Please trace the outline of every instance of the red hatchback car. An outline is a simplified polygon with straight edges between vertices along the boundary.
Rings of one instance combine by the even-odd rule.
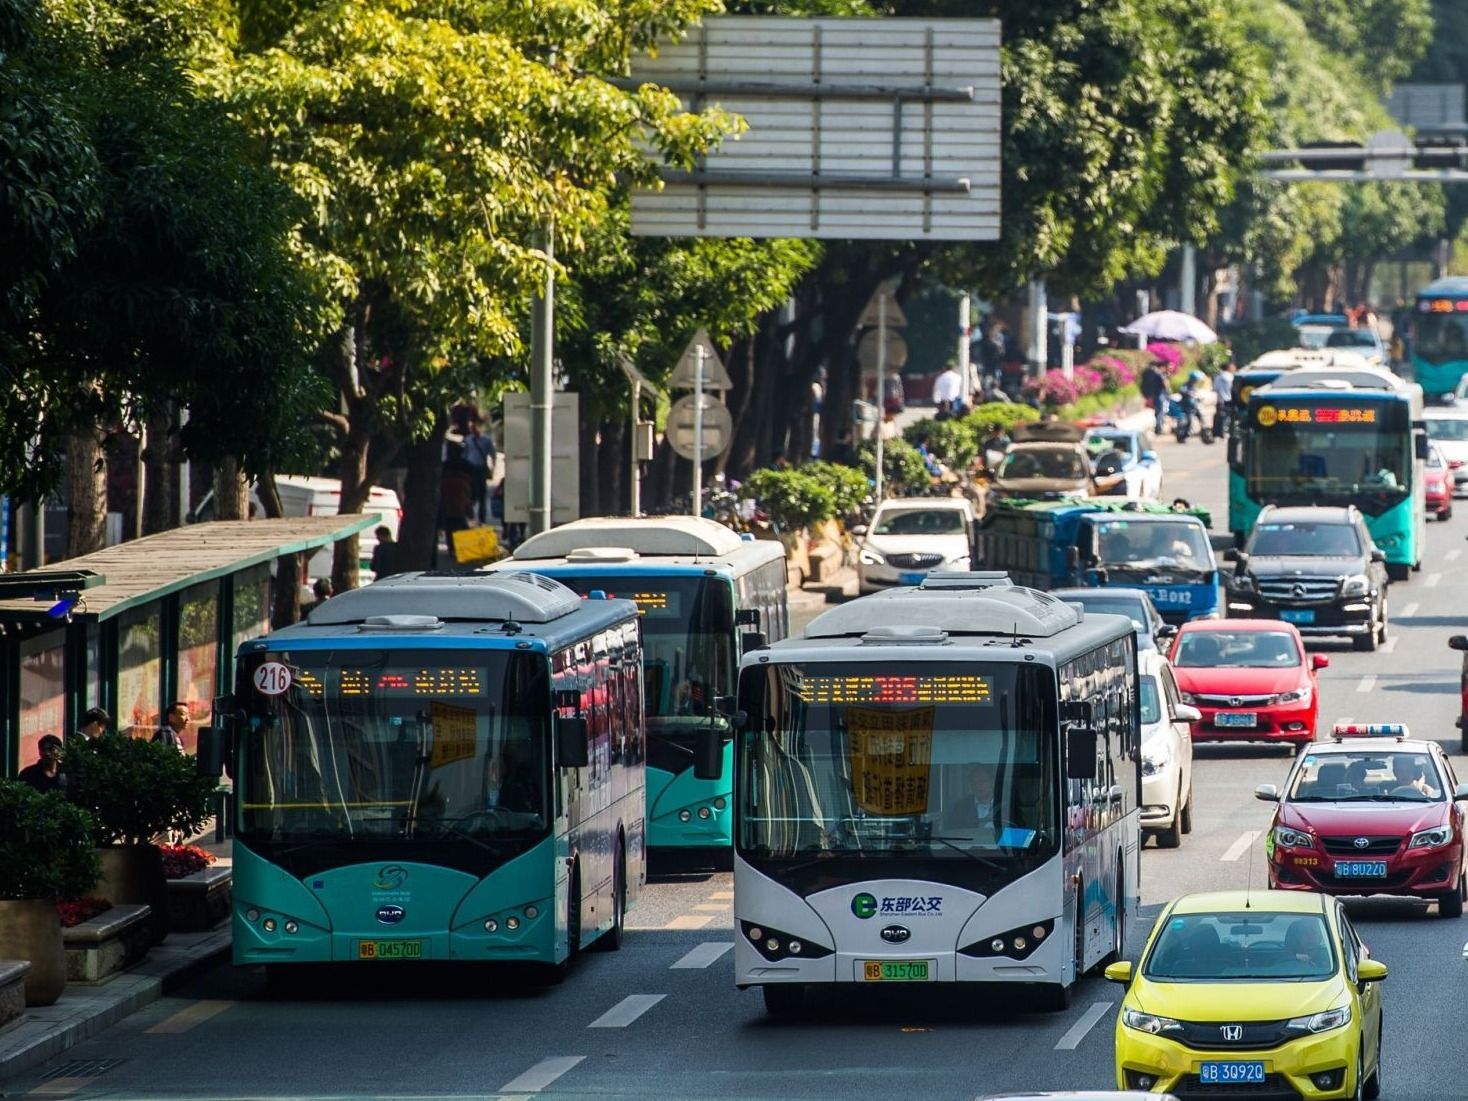
[[[1436,444],[1429,446],[1428,458],[1424,468],[1425,511],[1440,521],[1451,519],[1452,514],[1453,490],[1454,483],[1452,467]]]
[[[1318,711],[1317,670],[1328,665],[1328,657],[1308,654],[1295,626],[1272,619],[1196,620],[1183,625],[1174,641],[1169,655],[1183,702],[1199,709],[1203,718],[1191,727],[1193,741],[1259,741],[1305,746],[1315,740]]]
[[[1435,741],[1411,739],[1405,725],[1386,724],[1366,726],[1335,726],[1333,741],[1313,744],[1297,759],[1282,793],[1270,784],[1255,789],[1257,798],[1278,804],[1267,840],[1270,888],[1289,890],[1311,890],[1340,895],[1395,895],[1438,901],[1440,917],[1460,917],[1468,889],[1464,845],[1464,811],[1457,801],[1468,797],[1468,786],[1460,786],[1441,747]]]

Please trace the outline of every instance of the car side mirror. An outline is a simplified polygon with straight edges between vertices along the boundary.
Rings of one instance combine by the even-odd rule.
[[[1262,801],[1274,802],[1278,802],[1280,798],[1280,794],[1278,788],[1272,784],[1260,784],[1255,789],[1255,798]]]
[[[1388,969],[1385,964],[1373,959],[1360,960],[1357,966],[1358,980],[1361,984],[1384,981],[1388,975]]]
[[[1330,663],[1328,656],[1321,654],[1311,654],[1311,669],[1318,670],[1328,667]]]
[[[1095,780],[1097,767],[1097,730],[1088,726],[1077,726],[1069,728],[1066,735],[1066,775],[1068,779]]]
[[[698,733],[694,750],[693,774],[696,780],[719,780],[723,772],[723,741],[720,731],[716,729],[706,729]]]
[[[1104,971],[1104,977],[1108,981],[1127,986],[1131,983],[1133,976],[1133,962],[1128,960],[1123,960],[1108,965]],[[1468,959],[1468,946],[1465,946],[1465,959]]]
[[[1163,624],[1156,629],[1154,633],[1155,637],[1163,640],[1170,639],[1176,636],[1178,632],[1178,626],[1171,624]]]
[[[558,716],[554,719],[556,727],[556,744],[558,765],[563,768],[583,768],[589,766],[588,724],[584,718]]]
[[[849,529],[851,535],[856,536],[865,536],[868,532],[868,526],[863,524],[858,524]]]
[[[1468,651],[1468,635],[1453,635],[1448,640],[1448,646],[1454,650],[1463,651]]]
[[[1148,463],[1158,461],[1158,456],[1156,452],[1152,450],[1145,450],[1141,452],[1140,461]]]
[[[1173,709],[1173,721],[1190,724],[1197,723],[1202,720],[1201,712],[1195,707],[1184,704],[1176,704]]]
[[[1377,549],[1373,549],[1370,553],[1370,558],[1373,563],[1385,563],[1387,559],[1384,551]]]

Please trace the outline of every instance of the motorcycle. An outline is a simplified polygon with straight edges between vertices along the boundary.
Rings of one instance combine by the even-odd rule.
[[[1173,421],[1173,434],[1178,443],[1185,443],[1193,429],[1193,421],[1197,421],[1200,440],[1205,444],[1211,444],[1215,438],[1210,416],[1205,416],[1193,394],[1183,389],[1170,401],[1169,414]]]

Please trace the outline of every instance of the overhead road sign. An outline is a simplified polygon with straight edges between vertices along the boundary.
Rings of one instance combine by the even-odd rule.
[[[1374,133],[1365,144],[1326,145],[1269,151],[1258,155],[1258,160],[1267,167],[1259,173],[1264,178],[1290,182],[1320,181],[1325,182],[1468,182],[1468,144],[1414,141],[1399,131],[1387,130]]]
[[[691,110],[719,107],[746,120],[747,132],[727,140],[690,172],[664,171],[662,190],[637,190],[632,198],[633,233],[650,236],[728,236],[919,240],[996,240],[1000,229],[1000,23],[991,19],[800,19],[780,17],[723,16],[707,18],[681,41],[660,46],[656,56],[636,58],[627,85],[659,84],[677,93]]]

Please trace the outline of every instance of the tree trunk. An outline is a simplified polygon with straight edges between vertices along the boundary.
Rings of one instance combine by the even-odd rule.
[[[277,558],[272,599],[271,623],[272,629],[281,629],[300,620],[300,589],[302,572],[299,554],[287,554]],[[276,519],[283,517],[283,509],[273,473],[268,473],[257,482],[257,490],[266,518]]]
[[[105,544],[105,525],[107,505],[107,465],[103,448],[104,436],[96,427],[71,437],[68,444],[67,459],[68,502],[67,559],[101,550]]]
[[[214,485],[214,519],[235,521],[247,519],[248,514],[248,493],[246,481],[236,458],[232,456],[225,456],[215,470]]]
[[[147,444],[143,454],[144,476],[143,534],[148,535],[166,530],[173,526],[173,507],[175,499],[172,453],[174,442],[170,434],[171,418],[167,411],[152,413],[147,420]]]
[[[601,513],[608,515],[627,515],[629,503],[626,486],[627,473],[630,463],[626,422],[622,419],[612,419],[601,423],[597,478]]]
[[[402,571],[426,570],[431,567],[437,542],[439,501],[441,484],[443,443],[449,424],[446,413],[440,412],[435,418],[432,430],[426,438],[412,442],[406,449],[407,466],[404,487],[403,515],[399,527],[397,568]]]
[[[580,423],[578,427],[578,441],[577,458],[579,478],[579,511],[582,516],[601,516],[605,510],[601,507],[598,468],[600,457],[600,443],[599,422],[593,417],[587,394],[580,397]]]

